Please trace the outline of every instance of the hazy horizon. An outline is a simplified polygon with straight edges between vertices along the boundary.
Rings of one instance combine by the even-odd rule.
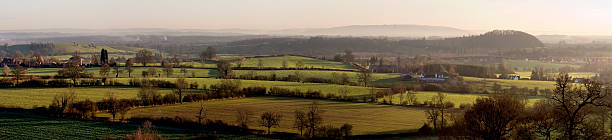
[[[400,25],[404,24],[436,26],[444,26],[473,31],[485,31],[497,29],[507,29],[523,31],[534,34],[598,35],[612,35],[612,16],[612,2],[601,0],[573,1],[566,0],[562,1],[547,0],[541,1],[487,1],[483,0],[465,1],[445,1],[441,0],[425,1],[411,1],[389,0],[384,1],[348,0],[330,1],[320,0],[298,1],[281,1],[265,0],[255,1],[247,0],[231,1],[215,0],[197,1],[193,0],[177,1],[154,0],[148,1],[139,0],[129,1],[110,0],[104,1],[82,1],[72,0],[50,1],[37,0],[27,1],[8,0],[0,2],[5,7],[0,9],[0,30],[45,29],[119,29],[142,28],[187,29],[249,29],[272,30],[299,28],[323,28],[353,25]]]

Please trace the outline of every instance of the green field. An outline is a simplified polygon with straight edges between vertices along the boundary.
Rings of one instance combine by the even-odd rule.
[[[589,72],[571,72],[567,73],[570,77],[575,78],[591,78],[597,76],[597,73]],[[522,78],[531,78],[531,71],[527,71],[523,72],[516,72],[515,71],[516,75],[518,75]],[[552,76],[556,76],[559,74],[557,73],[550,73],[548,75]]]
[[[185,74],[181,72],[181,68],[173,68],[173,74],[169,77],[191,77],[195,75],[195,77],[217,77],[217,71],[210,69],[204,69],[186,68],[187,72]],[[56,75],[61,68],[34,68],[27,70],[25,74],[30,75]],[[131,76],[136,78],[143,77],[142,74],[143,71],[146,71],[150,68],[142,67],[134,67]],[[99,72],[101,67],[94,67],[90,68],[87,68],[87,72],[91,73],[96,77],[100,77]],[[127,78],[128,74],[125,68],[121,66],[119,77],[122,78]],[[159,74],[154,77],[160,76],[165,78],[167,74],[163,71],[164,69],[159,67],[155,67]],[[114,78],[115,76],[114,70],[112,68],[108,75],[110,78]]]
[[[357,135],[364,134],[391,133],[413,131],[421,126],[426,122],[426,117],[423,109],[384,105],[375,105],[364,103],[355,103],[337,102],[320,100],[320,109],[324,112],[322,116],[324,120],[323,124],[331,124],[335,126],[339,126],[345,123],[349,123],[353,125],[353,134]],[[280,128],[273,128],[272,131],[293,132],[297,132],[292,127],[294,116],[293,112],[297,109],[303,109],[314,100],[306,99],[273,97],[257,97],[253,98],[246,98],[227,100],[208,101],[203,103],[207,109],[208,118],[215,120],[222,120],[226,122],[235,123],[235,115],[238,109],[243,109],[251,111],[249,128],[264,129],[258,126],[257,121],[262,112],[269,111],[280,112],[283,116]],[[200,103],[186,103],[182,104],[142,108],[134,109],[128,113],[129,116],[150,117],[172,117],[179,116],[194,119],[200,108]]]
[[[496,83],[500,85],[504,88],[508,88],[512,86],[515,86],[519,88],[523,88],[526,87],[530,89],[537,87],[540,89],[553,89],[555,84],[553,81],[547,81],[525,80],[517,80],[497,79],[470,77],[463,77],[463,79],[473,87],[477,89],[482,89],[482,87],[488,87],[489,89]]]
[[[241,80],[242,87],[248,87],[261,86],[269,88],[272,87],[277,87],[291,89],[297,89],[303,91],[313,90],[314,91],[320,91],[324,94],[334,94],[338,95],[338,91],[341,89],[347,89],[351,92],[347,96],[364,96],[370,93],[370,88],[359,86],[353,86],[332,84],[322,83],[306,83],[296,82],[274,81],[270,81],[248,80]],[[204,78],[185,78],[189,82],[196,82],[201,85],[203,84],[209,86],[213,84],[218,84],[224,79]],[[175,78],[163,78],[163,79],[175,82]],[[127,80],[125,77],[123,80]]]
[[[53,118],[45,117],[32,114],[16,113],[0,112],[0,139],[40,139],[44,140],[61,139],[98,139],[106,137],[117,138],[123,138],[126,134],[130,134],[137,130],[140,125],[138,124],[132,124],[116,123],[96,121],[87,121]],[[187,130],[174,128],[160,127],[156,127],[155,130],[165,138],[173,139],[193,138],[198,132],[191,130]],[[247,135],[243,136],[223,134],[216,134],[221,139],[267,139],[264,137],[259,137],[252,135]]]
[[[565,64],[551,63],[538,61],[532,60],[528,61],[522,60],[504,60],[504,65],[506,65],[507,66],[505,67],[514,68],[515,71],[530,71],[537,67],[541,67],[545,69],[551,69],[555,71],[557,71],[559,68],[569,66],[567,67],[578,68],[581,66],[577,65],[569,64]]]
[[[191,66],[195,68],[202,68],[202,63],[200,61],[196,61],[194,62],[182,62],[178,65],[182,65]],[[206,63],[204,65],[205,68],[216,68],[216,63],[211,61],[206,61]],[[147,66],[154,66],[158,67],[161,66],[161,63],[147,63]],[[143,66],[143,64],[141,63],[134,63],[134,66]],[[119,63],[119,66],[125,66],[125,63]],[[129,56],[132,57],[134,56]]]
[[[35,106],[48,106],[51,102],[54,96],[60,93],[66,93],[69,88],[7,88],[3,89],[0,89],[0,98],[4,99],[0,101],[0,105],[22,107],[27,108],[31,108]],[[370,91],[370,88],[355,86],[340,85],[320,83],[306,83],[294,82],[272,81],[241,80],[241,86],[244,87],[261,86],[270,88],[271,87],[277,87],[291,89],[297,89],[304,92],[309,90],[316,91],[320,91],[324,94],[332,94],[339,95],[338,92],[342,89],[348,89],[350,93],[346,96],[358,97],[368,95]],[[99,87],[81,87],[75,88],[75,92],[79,100],[89,99],[95,101],[101,100],[107,96],[106,92],[110,91],[120,98],[136,98],[139,88],[117,88],[113,87],[109,88]],[[204,78],[185,78],[189,83],[197,82],[201,87],[205,85],[208,86],[219,83],[224,79]],[[123,83],[127,84],[130,78],[117,78],[117,81]],[[177,78],[151,78],[153,79],[166,80],[175,82]],[[171,93],[171,89],[160,89],[162,94]]]
[[[461,104],[474,104],[477,98],[486,98],[490,96],[487,94],[482,94],[456,93],[436,92],[420,91],[415,93],[414,93],[417,99],[417,103],[422,103],[426,101],[431,101],[438,93],[442,93],[446,95],[446,101],[450,101],[454,104],[456,108],[460,107]],[[544,97],[537,97],[533,96],[535,97],[528,97],[527,106],[531,106],[536,102],[543,98]],[[395,94],[393,97],[393,104],[400,104],[400,101],[399,94]],[[379,102],[383,102],[383,98],[379,98]],[[406,94],[404,94],[404,100],[406,100]],[[387,100],[389,99],[385,97],[386,101]]]
[[[284,60],[287,64],[287,68],[296,68],[296,64],[299,60],[303,61],[304,66],[302,67],[313,68],[336,69],[348,70],[352,70],[356,69],[349,65],[344,64],[340,62],[337,62],[317,59],[304,57],[294,56],[281,56],[277,57],[273,57],[251,58],[247,59],[240,65],[243,67],[258,67],[260,59],[263,63],[263,67],[271,67],[280,68],[283,66],[282,64]],[[237,64],[234,65],[237,66]]]
[[[345,74],[349,77],[349,81],[352,82],[358,83],[358,72],[336,71],[327,71],[307,70],[234,70],[237,76],[243,75],[247,75],[250,73],[254,75],[270,76],[274,74],[278,77],[286,77],[289,75],[295,75],[297,71],[304,79],[312,77],[314,78],[337,79],[339,80],[341,75]],[[401,75],[397,74],[375,73],[372,74],[372,79],[374,82],[387,80],[388,79],[398,79]],[[336,77],[333,77],[335,73]]]
[[[256,86],[261,87],[265,87],[269,88],[272,87],[276,87],[290,89],[297,89],[301,91],[306,91],[310,90],[315,91],[320,91],[324,94],[334,94],[338,95],[339,89],[348,89],[350,93],[349,92],[348,96],[364,96],[370,93],[370,88],[359,86],[339,85],[335,84],[319,83],[305,83],[297,82],[275,81],[271,81],[249,80],[241,80],[241,87],[254,87]],[[186,82],[192,83],[196,82],[200,87],[205,86],[210,87],[210,85],[221,83],[225,79],[205,78],[185,78]],[[151,78],[149,79],[161,80],[165,80],[175,82],[177,78]],[[129,78],[116,78],[118,82],[124,83],[128,84]]]
[[[69,88],[6,88],[4,89],[0,89],[0,105],[7,106],[13,106],[25,108],[31,108],[35,106],[46,106],[50,105],[53,99],[57,94],[62,93],[67,93]],[[137,98],[139,88],[74,88],[75,92],[77,96],[77,100],[82,100],[89,99],[94,101],[98,101],[104,99],[102,98],[107,98],[107,92],[113,92],[117,98]],[[165,89],[161,89],[160,93],[164,94],[172,92],[171,90]]]
[[[124,53],[130,54],[135,53],[142,48],[129,47],[125,46],[100,46],[90,47],[85,44],[79,44],[77,47],[72,44],[53,44],[56,45],[52,49],[48,50],[44,50],[45,52],[40,53],[48,54],[55,57],[60,59],[65,60],[66,56],[72,55],[76,51],[82,54],[96,53],[100,53],[101,49],[106,49],[109,53],[109,55],[114,57],[123,56],[117,53]],[[9,46],[7,52],[12,53],[16,51],[19,51],[24,54],[30,53],[32,51],[40,51],[39,48],[30,46],[30,44],[25,44],[21,45],[17,45]]]

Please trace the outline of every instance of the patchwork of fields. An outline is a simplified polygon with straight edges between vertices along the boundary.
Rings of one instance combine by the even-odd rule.
[[[280,57],[271,57],[251,58],[247,59],[243,62],[241,64],[242,67],[259,67],[260,59],[264,67],[272,67],[279,68],[283,67],[283,61],[287,62],[286,63],[288,68],[297,68],[295,64],[299,61],[304,62],[302,67],[313,68],[333,69],[350,70],[354,70],[355,68],[349,65],[344,64],[340,62],[329,61],[311,58],[295,56],[282,56]],[[235,64],[236,67],[239,64]]]
[[[320,107],[323,111],[324,124],[339,126],[345,123],[353,124],[353,131],[354,135],[371,134],[384,134],[415,131],[425,123],[427,118],[424,108],[381,105],[362,103],[339,102],[328,100],[315,100],[321,103]],[[251,110],[249,127],[264,130],[256,123],[263,112],[270,111],[280,112],[283,116],[280,128],[272,128],[278,132],[297,132],[292,127],[294,116],[293,112],[297,109],[303,109],[314,100],[308,99],[281,97],[256,97],[208,101],[202,103],[206,106],[209,119],[220,120],[234,124],[237,110]],[[11,124],[18,122],[23,122],[24,126],[0,126],[0,132],[6,132],[10,137],[0,134],[0,138],[19,139],[19,135],[9,130],[16,130],[37,128],[44,134],[59,131],[59,133],[51,135],[50,139],[66,135],[68,138],[94,133],[90,138],[98,138],[104,136],[122,136],[133,131],[138,126],[133,124],[128,127],[115,130],[116,125],[129,125],[122,124],[67,120],[59,120],[42,117],[26,117],[21,119],[12,114],[7,115],[0,113],[0,123]],[[338,95],[348,89],[348,96],[360,99],[370,95],[371,88],[359,86],[354,86],[323,83],[311,83],[280,81],[240,80],[241,87],[277,87],[303,91],[319,91],[324,95],[331,94]],[[57,94],[68,92],[68,88],[6,88],[0,90],[0,106],[12,106],[26,108],[32,108],[38,106],[48,106]],[[284,60],[289,68],[295,68],[298,61],[304,61],[304,67],[345,70],[355,70],[352,66],[343,63],[310,58],[293,56],[250,58],[240,64],[244,67],[258,67],[260,59],[264,67],[270,67],[281,68]],[[358,83],[358,73],[345,71],[303,70],[233,70],[237,76],[245,75],[286,77],[290,75],[298,74],[305,78],[316,78],[337,79],[344,75],[349,76],[348,81]],[[194,120],[201,103],[186,103],[182,104],[137,108],[129,112],[127,116],[138,117],[183,117]],[[160,67],[156,67],[160,76],[149,79],[175,81],[180,77],[198,77],[184,79],[190,83],[197,83],[201,88],[220,83],[225,79],[212,78],[218,76],[218,72],[213,69],[186,68],[187,73],[182,73],[180,68],[174,68],[172,76],[167,77]],[[485,89],[490,91],[495,82],[505,88],[513,87],[526,88],[553,89],[555,83],[551,81],[488,79],[472,77],[462,77],[466,82],[476,90]],[[107,97],[108,92],[113,92],[118,98],[127,99],[137,98],[139,87],[80,87],[74,88],[78,100],[89,99],[95,101],[99,101]],[[457,108],[462,104],[473,104],[476,99],[490,97],[486,94],[456,93],[445,93],[448,101],[453,102]],[[415,84],[412,82],[399,81],[400,74],[374,73],[372,77],[372,84],[389,84],[396,83]],[[60,68],[36,68],[25,71],[27,75],[55,75]],[[431,100],[439,92],[424,92],[420,91],[415,93],[417,102],[421,103]],[[119,78],[115,78],[112,69],[108,76],[113,80],[125,84],[129,82],[128,74],[124,71],[119,74]],[[79,131],[75,134],[68,134],[64,131],[55,130],[66,126],[68,130],[77,129],[89,129],[101,132]],[[145,67],[135,67],[131,77],[142,78],[141,73],[149,69]],[[530,96],[525,105],[530,106],[543,97]],[[575,77],[593,77],[595,73],[570,73]],[[164,132],[164,136],[175,138],[186,133]],[[99,67],[86,69],[95,76],[99,76]],[[213,62],[207,62],[204,67],[209,68],[217,67]],[[400,104],[399,95],[394,95],[393,104]],[[183,63],[198,67],[202,67],[200,62]],[[165,94],[171,93],[172,89],[160,89],[160,93]],[[531,72],[517,72],[523,78]],[[103,117],[110,116],[104,112],[97,115]],[[48,126],[47,124],[58,123],[57,127]],[[72,126],[67,123],[74,123],[82,126]],[[149,66],[159,66],[159,63],[153,63]],[[379,98],[380,102],[389,98]],[[30,125],[38,121],[37,125]],[[252,138],[247,136],[239,138]],[[29,133],[35,131],[25,131]]]

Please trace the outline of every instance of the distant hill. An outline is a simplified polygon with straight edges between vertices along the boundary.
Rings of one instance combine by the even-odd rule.
[[[612,42],[612,36],[589,36],[561,35],[539,35],[536,37],[540,40],[545,43],[556,44],[560,43],[575,44],[595,43],[598,44],[611,44]]]
[[[350,26],[344,26],[328,28],[295,29],[291,29],[281,30],[269,32],[269,34],[290,35],[310,35],[308,36],[317,35],[346,36],[378,36],[401,37],[428,37],[432,36],[449,37],[455,37],[474,34],[474,33],[464,30],[450,27],[440,26],[414,25],[352,25]]]
[[[336,36],[377,36],[400,37],[416,37],[420,38],[425,37],[455,37],[475,34],[472,32],[456,28],[441,26],[415,25],[353,25],[349,26],[345,26],[326,28],[307,28],[295,29],[273,30],[243,29],[236,28],[224,29],[175,29],[153,28],[137,28],[115,29],[78,29],[68,28],[46,29],[9,30],[0,30],[0,39],[2,34],[12,36],[19,35],[19,33],[26,33],[30,35],[35,35],[45,37],[56,37],[61,36],[50,36],[45,34],[50,33],[73,36],[80,36],[85,35],[89,36],[96,35],[114,36],[137,35],[156,35],[179,36],[230,36],[253,35],[258,35],[305,36],[317,36],[321,35]]]
[[[543,43],[534,36],[521,31],[503,30],[495,30],[484,34],[461,37],[446,38],[433,40],[417,39],[394,40],[385,38],[359,37],[324,37],[320,36],[307,38],[292,38],[288,37],[274,38],[264,38],[244,40],[232,42],[217,46],[220,52],[226,53],[249,54],[272,54],[287,53],[311,55],[320,55],[337,53],[348,49],[357,52],[401,53],[417,55],[431,53],[437,53],[444,52],[455,53],[461,51],[480,52],[487,53],[493,50],[502,50],[526,48],[542,47]]]
[[[72,55],[76,51],[82,54],[98,53],[103,49],[108,50],[109,54],[132,54],[137,52],[140,48],[129,47],[123,46],[115,46],[111,47],[107,46],[91,46],[80,44],[78,46],[74,46],[71,44],[63,44],[41,43],[32,43],[30,44],[22,44],[12,45],[6,48],[4,47],[0,48],[0,55],[6,55],[11,56],[17,52],[21,53],[25,55],[31,55],[37,52],[44,56]]]
[[[528,48],[541,47],[545,46],[543,44],[539,39],[532,35],[521,31],[507,30],[495,30],[480,35],[468,36],[466,37],[448,38],[439,41],[438,47],[449,48],[465,47],[466,48],[486,48],[505,49]]]

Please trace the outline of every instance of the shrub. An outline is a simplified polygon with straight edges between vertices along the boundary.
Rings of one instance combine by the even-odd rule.
[[[14,85],[13,81],[9,79],[0,79],[0,87],[3,88],[13,87]]]
[[[431,134],[432,130],[432,129],[426,122],[422,127],[418,129],[418,133],[428,135],[426,134]]]
[[[441,85],[433,83],[429,84],[425,84],[423,88],[424,91],[443,91],[443,87]]]
[[[45,83],[45,81],[41,80],[29,80],[21,82],[16,85],[18,87],[42,87],[46,86]]]
[[[79,85],[84,86],[98,86],[102,85],[102,81],[101,80],[91,79],[82,79],[81,81],[80,79]]]
[[[179,98],[176,94],[167,94],[163,96],[163,100],[162,98],[164,104],[174,104],[178,102]]]
[[[71,81],[64,79],[52,79],[47,81],[47,85],[53,87],[66,87],[71,85],[72,83]]]
[[[262,96],[264,96],[265,95],[267,90],[266,91],[266,87],[246,87],[248,88],[243,88],[241,92],[241,94],[247,97]]]

